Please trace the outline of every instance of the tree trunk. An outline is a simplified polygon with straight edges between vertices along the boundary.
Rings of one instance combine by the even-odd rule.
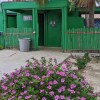
[[[90,0],[89,5],[89,27],[94,27],[94,10],[95,4],[95,0]]]
[[[85,15],[86,23],[86,27],[89,27],[89,14],[86,13]]]
[[[89,27],[94,27],[94,11],[92,10],[93,11],[89,11]]]

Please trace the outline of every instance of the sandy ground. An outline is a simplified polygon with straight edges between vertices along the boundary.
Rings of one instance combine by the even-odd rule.
[[[94,92],[100,92],[100,62],[98,63],[92,62],[88,65],[92,66],[87,70],[86,69],[86,74],[85,74],[87,79],[91,86],[92,85],[94,88]]]
[[[0,51],[0,79],[3,75],[3,73],[9,73],[13,71],[14,69],[19,68],[22,66],[24,66],[26,64],[26,60],[28,60],[32,58],[33,57],[37,59],[40,59],[42,57],[46,57],[46,59],[52,58],[56,58],[58,61],[59,64],[61,62],[71,54],[67,53],[62,53],[60,49],[48,49],[48,48],[45,50],[43,49],[39,51],[24,52],[20,52],[19,50],[4,50]]]

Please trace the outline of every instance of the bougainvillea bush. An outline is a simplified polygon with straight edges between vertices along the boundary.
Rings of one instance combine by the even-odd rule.
[[[42,59],[39,61],[33,58],[32,59],[31,61],[27,61],[27,63],[26,67],[23,67],[19,69],[17,69],[9,75],[8,74],[4,74],[4,78],[0,81],[0,100],[96,100],[96,97],[94,93],[93,92],[93,88],[87,83],[85,78],[83,77],[76,71],[78,69],[74,69],[72,70],[71,66],[71,62],[61,63],[63,64],[57,65],[56,59],[50,59],[48,62],[43,56]]]

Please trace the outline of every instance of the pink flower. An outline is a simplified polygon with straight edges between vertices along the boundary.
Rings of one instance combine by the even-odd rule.
[[[61,81],[62,83],[65,82],[65,78],[61,78]]]
[[[49,86],[46,87],[49,89],[49,90],[53,88],[49,85]]]
[[[55,80],[54,79],[53,84],[57,84],[59,83]]]
[[[42,79],[46,78],[45,74],[44,76],[43,74]]]
[[[12,96],[12,99],[16,98],[14,97],[16,96]]]
[[[23,84],[22,87],[23,88],[27,87]]]
[[[2,74],[5,76],[6,79],[8,75],[6,73]]]
[[[60,93],[66,90],[64,89],[67,87],[63,86],[59,88],[58,91]]]
[[[71,84],[70,87],[72,89],[76,88],[76,85],[75,84]]]
[[[81,99],[78,95],[78,100],[80,100]]]
[[[25,92],[21,92],[21,95],[27,94],[27,90],[23,91]]]
[[[66,76],[65,72],[60,72],[61,77],[62,76]]]
[[[60,71],[58,71],[55,73],[59,75],[60,73]]]
[[[79,100],[87,100],[85,99],[87,98],[83,97]]]
[[[32,76],[37,80],[39,80],[41,78],[37,75]]]
[[[68,90],[71,94],[75,94],[75,91],[70,89],[69,87]]]
[[[29,67],[29,63],[28,64],[27,62],[26,67]]]
[[[78,68],[79,67],[72,67],[72,70],[76,70],[77,72]]]
[[[35,69],[37,66],[37,61],[35,61],[33,66],[34,66]]]
[[[65,96],[61,95],[60,94],[60,99],[63,100],[65,100]]]
[[[5,90],[9,89],[4,85],[0,86]]]
[[[28,99],[32,97],[32,95],[27,95],[29,96],[25,96],[25,99]]]
[[[71,96],[67,97],[67,100],[71,100],[70,97]]]
[[[27,90],[26,90],[22,93],[27,94]]]
[[[14,90],[12,90],[12,94],[15,94],[17,92]]]
[[[20,70],[16,70],[15,74],[17,74],[17,76],[20,72]]]
[[[41,65],[40,63],[40,67],[43,67],[42,63]]]
[[[18,99],[21,99],[22,97],[23,96],[18,96]]]
[[[54,98],[56,99],[54,100],[58,100],[59,99],[59,95],[56,95]]]
[[[27,78],[29,76],[31,75],[28,73],[26,73]]]
[[[74,79],[76,79],[78,77],[74,74],[70,74],[70,76]]]
[[[48,93],[52,96],[54,95],[54,92],[52,91]]]
[[[43,93],[44,91],[45,90],[40,90],[40,93]]]
[[[24,92],[19,93],[22,95],[24,95]]]
[[[1,95],[4,96],[9,92],[5,92]]]
[[[15,84],[12,82],[8,85],[13,86]]]
[[[14,73],[13,71],[10,75],[11,78],[14,78]]]
[[[22,74],[18,74],[17,76],[18,78],[24,75]]]
[[[51,81],[49,81],[48,84],[51,85],[54,83]]]
[[[58,93],[61,93],[62,91],[62,89],[60,87],[58,90]]]
[[[58,67],[56,65],[52,67],[55,69]]]
[[[12,98],[8,98],[7,100],[12,100]]]
[[[40,85],[43,85],[44,83],[45,82],[40,82]]]
[[[68,68],[66,66],[66,64],[62,66],[62,70],[64,71],[68,71]]]
[[[29,70],[25,70],[25,73],[29,73]]]
[[[31,81],[28,83],[33,84],[33,82]]]
[[[55,73],[61,76],[66,76],[65,72],[61,71],[63,72],[58,71]]]
[[[18,81],[19,80],[14,80],[14,83],[17,83]]]
[[[51,71],[53,70],[49,70],[47,73],[47,75],[48,77],[55,72]]]
[[[42,100],[46,100],[45,96],[44,98],[43,96]]]
[[[65,91],[66,86],[63,86],[61,87],[62,91]]]

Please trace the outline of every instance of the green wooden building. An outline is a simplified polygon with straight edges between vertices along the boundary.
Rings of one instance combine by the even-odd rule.
[[[94,32],[94,29],[90,29],[88,30],[86,27],[85,29],[84,18],[79,15],[81,14],[79,10],[77,10],[69,12],[69,4],[67,0],[48,0],[48,1],[45,5],[41,5],[36,2],[34,1],[36,0],[30,0],[32,1],[26,0],[28,1],[22,0],[24,1],[19,0],[19,2],[13,2],[15,1],[7,2],[3,2],[1,3],[0,16],[0,33],[1,31],[0,38],[0,45],[4,46],[5,48],[8,47],[18,47],[18,38],[22,38],[27,37],[31,38],[31,48],[34,50],[38,50],[39,46],[52,47],[60,47],[63,51],[70,50],[100,50],[99,42],[100,44],[99,36],[100,36],[97,32],[97,34],[86,34],[89,32]],[[99,44],[95,46],[96,41]],[[99,29],[96,30],[99,32]]]

